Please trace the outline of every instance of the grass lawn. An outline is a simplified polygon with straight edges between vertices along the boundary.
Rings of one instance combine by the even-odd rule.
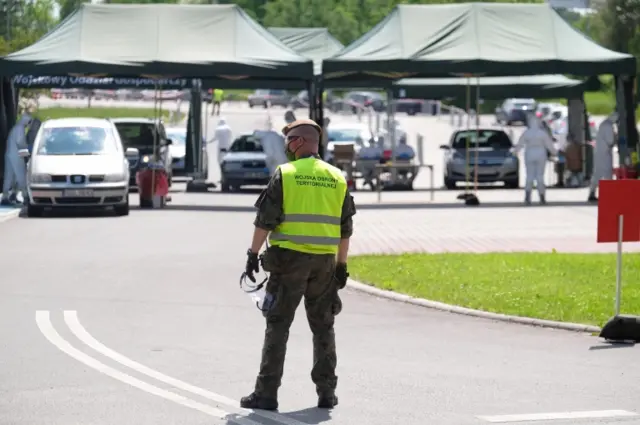
[[[353,256],[349,261],[349,271],[353,279],[384,289],[431,300],[492,312],[521,316],[602,326],[613,315],[615,288],[615,272],[616,262],[614,254],[509,253],[471,254],[418,254]],[[640,314],[640,257],[636,252],[623,255],[623,282],[622,313]]]
[[[54,107],[50,108],[40,108],[35,114],[40,120],[76,117],[107,118],[147,117],[152,119],[155,115],[153,109],[137,108],[98,107],[84,108],[75,108]],[[167,120],[169,117],[169,111],[163,110],[163,119]],[[185,115],[181,113],[179,118],[182,119]]]

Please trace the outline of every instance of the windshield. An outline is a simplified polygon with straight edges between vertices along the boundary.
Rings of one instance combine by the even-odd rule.
[[[116,127],[118,131],[125,148],[134,147],[153,147],[154,143],[154,134],[156,133],[156,126],[152,123],[116,123]],[[159,144],[161,140],[157,139],[155,143]]]
[[[477,147],[482,148],[490,148],[497,150],[509,149],[513,146],[507,134],[499,130],[480,130],[478,133],[479,135]],[[467,144],[467,140],[471,149],[476,147],[476,130],[471,130],[469,131],[464,131],[456,133],[452,148],[455,149],[466,149]]]
[[[242,136],[235,140],[228,151],[232,152],[263,152],[263,148],[258,138],[252,135],[248,135],[246,136]]]
[[[113,138],[107,135],[106,129],[97,127],[61,127],[57,128],[45,128],[39,142],[37,152],[38,155],[105,155],[117,152],[117,148]]]
[[[185,145],[186,143],[186,133],[184,132],[178,131],[172,132],[174,131],[167,131],[167,135],[172,141],[174,145]]]
[[[359,137],[364,139],[363,133],[361,129],[337,129],[333,130],[329,129],[328,132],[328,142],[351,142],[355,141]]]
[[[524,102],[515,102],[512,106],[516,109],[533,109],[534,107],[534,103]]]

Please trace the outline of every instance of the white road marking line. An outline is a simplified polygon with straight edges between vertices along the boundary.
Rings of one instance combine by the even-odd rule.
[[[175,393],[168,391],[147,383],[110,367],[87,355],[74,347],[57,332],[51,323],[49,311],[36,311],[36,322],[42,334],[55,346],[63,352],[78,361],[108,376],[146,392],[212,416],[240,425],[260,425],[260,424],[247,418],[237,418],[233,417],[227,412],[195,401]]]
[[[74,335],[88,346],[107,357],[140,373],[177,388],[222,404],[232,407],[245,414],[254,414],[271,420],[283,425],[309,425],[281,414],[269,411],[244,409],[239,406],[239,402],[224,396],[196,386],[166,375],[132,360],[121,354],[107,347],[97,340],[84,328],[80,322],[76,311],[64,311],[64,315],[65,321]]]
[[[569,412],[547,413],[526,414],[487,416],[477,416],[477,418],[488,422],[497,423],[519,422],[536,421],[567,420],[565,419],[587,419],[604,418],[627,417],[639,416],[638,413],[622,410],[604,410],[600,411],[579,411]]]

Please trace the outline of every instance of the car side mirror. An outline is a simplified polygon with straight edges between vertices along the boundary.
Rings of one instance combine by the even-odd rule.
[[[135,159],[139,158],[140,154],[139,150],[136,148],[131,148],[131,147],[126,149],[125,156],[128,158]]]
[[[445,150],[449,150],[450,148],[450,146],[448,145],[440,145],[439,148]]]
[[[30,157],[31,153],[30,155],[29,149],[21,149],[18,151],[18,155],[22,158],[26,158]]]

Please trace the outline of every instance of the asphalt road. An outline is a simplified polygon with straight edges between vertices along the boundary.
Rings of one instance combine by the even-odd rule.
[[[151,211],[133,210],[129,217],[58,216],[35,219],[18,218],[0,223],[3,249],[0,286],[0,359],[0,423],[9,425],[54,424],[274,424],[322,423],[387,425],[391,423],[460,425],[488,423],[476,416],[611,410],[638,411],[636,391],[640,373],[636,367],[637,348],[598,349],[599,340],[592,336],[498,323],[428,310],[344,291],[344,309],[337,321],[340,406],[330,413],[313,408],[316,396],[309,375],[311,364],[311,336],[301,311],[291,333],[283,387],[280,392],[281,414],[277,416],[239,411],[235,401],[251,391],[258,365],[264,325],[260,313],[237,285],[251,233],[251,197],[245,194],[227,202],[233,195],[175,194],[171,209]],[[374,231],[371,217],[382,212],[361,209],[356,224],[359,235]],[[472,220],[472,210],[457,210],[461,220]],[[427,223],[436,211],[423,210],[420,215]],[[640,423],[640,417],[633,418],[621,419],[628,423]],[[568,423],[584,424],[593,422],[573,420]]]
[[[637,349],[631,346],[611,348],[594,336],[501,323],[443,313],[380,299],[347,290],[343,292],[344,309],[336,321],[340,405],[331,412],[315,409],[315,392],[309,374],[312,360],[311,335],[301,310],[291,332],[278,414],[238,409],[238,398],[251,392],[258,367],[264,324],[260,313],[238,286],[252,229],[254,195],[191,194],[175,193],[168,210],[133,210],[129,217],[119,218],[95,214],[51,216],[40,219],[17,218],[0,223],[0,239],[2,243],[0,297],[0,424],[5,425],[59,424],[130,425],[238,424],[251,425],[349,424],[468,425],[519,420],[566,417],[566,421],[542,420],[538,424],[639,424]],[[354,252],[364,252],[375,243],[408,246],[428,229],[438,228],[441,244],[452,238],[482,236],[492,228],[525,239],[536,233],[543,238],[568,227],[560,224],[572,220],[583,226],[593,222],[595,208],[584,206],[466,209],[446,205],[453,192],[437,192],[440,207],[416,209],[399,203],[423,201],[424,193],[383,195],[396,209],[375,207],[374,194],[358,193]],[[517,191],[485,191],[494,202],[516,196]],[[254,119],[251,113],[248,118],[233,118],[233,128]],[[539,231],[550,218],[558,223],[547,232]],[[575,419],[584,411],[598,411],[586,419]],[[580,229],[573,228],[560,236],[575,237]],[[410,235],[411,223],[421,231]],[[501,415],[526,415],[512,419]],[[466,223],[453,233],[457,223]]]

